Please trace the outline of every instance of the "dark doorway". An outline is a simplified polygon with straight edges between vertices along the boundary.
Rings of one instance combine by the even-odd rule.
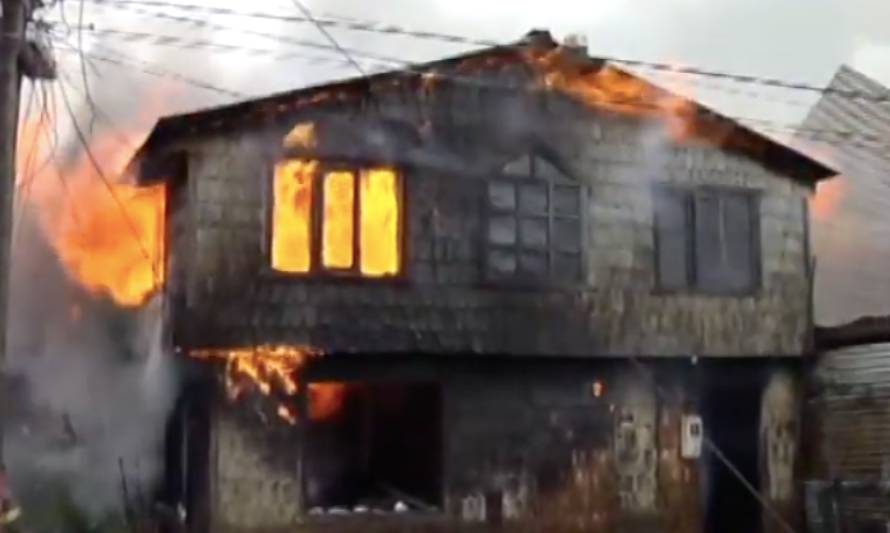
[[[759,458],[758,443],[762,380],[759,373],[732,363],[727,363],[718,367],[712,367],[705,372],[702,402],[702,411],[705,433],[723,453],[725,457],[748,482],[752,487],[759,487]],[[705,533],[759,533],[762,529],[760,504],[757,499],[733,471],[715,454],[708,451],[706,446],[704,452],[708,477],[706,500]]]
[[[305,455],[306,502],[311,512],[352,511],[362,508],[373,512],[404,511],[428,511],[441,507],[441,390],[435,384],[349,382],[336,387],[329,383],[325,387],[332,393],[309,396],[310,423],[308,428]]]

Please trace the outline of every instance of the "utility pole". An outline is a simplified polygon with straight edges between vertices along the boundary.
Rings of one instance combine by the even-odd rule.
[[[18,124],[21,83],[23,76],[35,78],[53,79],[55,75],[54,63],[38,43],[30,42],[26,39],[26,26],[34,8],[38,7],[40,0],[0,0],[3,15],[0,19],[0,463],[3,459],[4,429],[9,400],[7,391],[6,366],[8,302],[12,225],[13,221],[13,203],[15,191],[17,128]]]

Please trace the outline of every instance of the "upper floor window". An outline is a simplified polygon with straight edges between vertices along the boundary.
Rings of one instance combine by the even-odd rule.
[[[507,165],[503,176],[489,181],[487,185],[486,204],[488,209],[486,243],[486,270],[488,278],[494,280],[513,280],[537,282],[574,283],[581,278],[582,190],[578,184],[571,181],[541,158],[527,156]]]
[[[657,255],[656,260],[658,287],[669,290],[694,289],[713,294],[743,294],[751,292],[759,285],[760,266],[758,203],[756,194],[752,191],[723,188],[686,189],[670,187],[658,187],[655,192],[655,234]]]
[[[291,273],[325,272],[357,275],[365,277],[384,277],[398,274],[401,266],[401,178],[395,171],[385,168],[372,168],[359,170],[323,169],[317,161],[289,160],[276,164],[274,173],[271,261],[273,269]]]

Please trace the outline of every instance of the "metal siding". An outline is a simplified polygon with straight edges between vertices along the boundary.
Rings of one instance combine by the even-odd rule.
[[[817,322],[825,324],[843,323],[863,315],[890,314],[890,271],[884,266],[890,262],[890,248],[885,245],[890,237],[890,153],[887,140],[890,136],[890,106],[885,102],[867,98],[858,98],[836,91],[848,91],[878,97],[890,97],[890,91],[879,83],[847,67],[842,67],[828,86],[835,91],[826,93],[810,112],[802,126],[803,131],[797,140],[804,151],[840,170],[844,176],[843,186],[836,206],[828,213],[814,218],[813,229],[814,250],[817,257],[815,296]],[[851,132],[849,136],[831,132]]]
[[[814,376],[819,434],[821,453],[826,470],[823,475],[829,480],[836,479],[848,482],[879,482],[890,477],[890,342],[845,348],[822,353],[815,369]],[[847,495],[845,504],[846,516],[858,521],[867,520],[890,521],[890,503],[885,495],[867,492]]]

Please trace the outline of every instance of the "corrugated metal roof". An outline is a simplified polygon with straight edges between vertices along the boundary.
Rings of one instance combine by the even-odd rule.
[[[846,322],[864,315],[890,314],[890,103],[829,92],[814,106],[801,129],[853,132],[849,138],[840,138],[830,135],[830,142],[809,141],[804,134],[797,141],[806,153],[842,171],[843,177],[837,202],[826,216],[815,218],[813,226],[813,246],[817,259],[815,294],[815,318],[818,323],[831,324]],[[843,65],[830,83],[829,88],[879,97],[890,96],[890,89],[850,68]]]

